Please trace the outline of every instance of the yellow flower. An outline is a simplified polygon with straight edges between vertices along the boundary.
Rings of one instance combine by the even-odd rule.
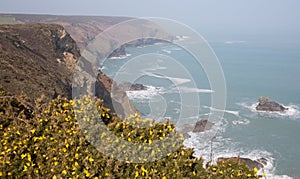
[[[89,159],[90,162],[93,162],[94,160],[91,156]]]
[[[167,179],[164,175],[162,178],[163,179]]]
[[[31,162],[31,155],[29,153],[27,156],[28,161]]]
[[[10,172],[8,172],[8,176],[11,176],[13,174]]]
[[[15,133],[18,135],[20,135],[20,132],[18,131]]]
[[[247,177],[251,177],[253,175],[249,174],[248,173]]]
[[[36,169],[35,172],[37,175],[39,172],[39,170]]]
[[[213,170],[214,171],[216,171],[218,169],[214,167]]]
[[[21,154],[21,158],[24,159],[27,155],[28,154]]]
[[[54,163],[54,166],[57,166],[58,164],[58,162],[56,160]]]
[[[218,172],[220,173],[218,174],[221,174],[222,176],[223,172],[222,170]]]
[[[57,179],[57,177],[55,175],[51,178],[53,179]]]
[[[83,173],[84,172],[86,176],[86,177],[90,177],[90,174],[88,170],[84,169]]]
[[[138,177],[139,176],[139,172],[137,170],[135,173],[135,177]]]
[[[66,172],[68,171],[64,170],[63,169],[62,174],[66,175],[68,173]]]
[[[3,176],[3,174],[0,170],[0,176]]]
[[[143,167],[141,168],[142,172],[148,173],[148,171]]]
[[[68,103],[64,103],[63,106],[65,108],[69,106],[69,104]]]
[[[258,171],[258,170],[255,166],[253,170],[256,174]]]
[[[79,154],[77,152],[75,155],[75,159],[78,159],[79,158]]]
[[[129,143],[131,140],[130,136],[128,139]]]
[[[267,176],[266,175],[266,172],[263,172],[263,177]]]
[[[31,132],[33,135],[35,133],[35,129],[32,129]]]

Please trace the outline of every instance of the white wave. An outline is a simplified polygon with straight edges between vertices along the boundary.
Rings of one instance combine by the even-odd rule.
[[[226,41],[223,43],[228,44],[243,44],[247,42],[245,41]]]
[[[187,83],[191,81],[190,79],[181,78],[167,77],[168,79],[172,81],[175,85],[179,85]]]
[[[210,89],[202,89],[196,88],[182,87],[180,86],[175,88],[180,91],[182,93],[213,93],[214,91]]]
[[[170,48],[169,49],[169,50],[174,51],[181,51],[183,49],[175,46]]]
[[[183,41],[190,38],[191,37],[183,35],[179,35],[175,37],[176,39],[174,40],[179,41]]]
[[[270,179],[294,179],[292,177],[285,175],[281,175],[267,174],[265,177],[265,178]]]
[[[227,158],[240,156],[242,158],[248,158],[254,161],[262,158],[266,159],[266,163],[263,168],[258,171],[258,174],[262,175],[266,171],[266,178],[277,179],[282,178],[286,179],[290,179],[291,177],[284,175],[274,175],[276,169],[272,155],[270,152],[262,150],[246,150],[240,147],[238,143],[233,141],[229,138],[225,138],[221,136],[215,137],[212,141],[212,150],[211,145],[209,138],[204,142],[200,139],[206,136],[201,133],[197,133],[189,132],[190,138],[184,141],[184,145],[187,147],[194,148],[195,151],[194,156],[199,157],[201,156],[204,160],[204,166],[211,158],[214,164],[218,158],[223,157]]]
[[[171,54],[173,52],[171,50],[163,49],[162,51],[166,53]]]
[[[145,86],[148,88],[145,90],[130,91],[126,91],[127,95],[129,98],[130,99],[150,99],[157,95],[161,94],[162,92],[163,94],[164,88],[160,87],[150,86]]]
[[[235,120],[231,122],[235,125],[247,125],[251,122],[249,121],[251,120],[245,119],[241,120]]]
[[[204,106],[202,107],[212,110],[210,111],[224,112],[230,114],[232,114],[236,116],[239,116],[239,111],[225,110],[217,109],[210,106]]]
[[[115,57],[111,57],[108,59],[115,60],[126,59],[126,58],[131,56],[131,54],[125,54],[127,55],[123,55]]]
[[[241,106],[252,111],[257,113],[269,115],[273,117],[287,117],[291,119],[300,120],[300,107],[297,105],[291,104],[286,106],[284,105],[282,106],[289,109],[283,112],[279,112],[261,111],[257,111],[256,109],[256,105],[257,107],[258,103],[251,104],[243,102],[244,103],[236,103],[236,104]]]
[[[157,73],[153,73],[145,71],[143,71],[143,75],[144,74],[148,76],[159,78],[164,79],[168,79],[174,83],[174,85],[179,85],[190,82],[191,81],[190,79],[182,78],[171,77],[163,75]]]

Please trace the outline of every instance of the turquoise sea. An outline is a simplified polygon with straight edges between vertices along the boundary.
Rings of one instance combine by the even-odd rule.
[[[213,153],[213,158],[236,156],[247,157],[253,159],[265,158],[269,161],[264,170],[269,178],[300,177],[300,65],[300,47],[292,43],[276,44],[251,41],[220,41],[210,43],[220,62],[226,82],[227,94],[226,107],[223,118],[213,141],[212,149],[208,146],[203,146],[200,139],[202,134],[190,133],[191,137],[183,142],[186,146],[194,148],[197,158],[201,155],[208,161],[211,149]],[[192,56],[180,47],[170,44],[158,44],[139,48],[127,48],[128,57],[106,60],[103,66],[103,72],[120,83],[129,79],[136,83],[141,83],[149,87],[146,91],[131,91],[127,93],[134,104],[144,116],[160,120],[168,118],[177,123],[180,117],[180,123],[192,124],[201,119],[207,119],[212,110],[218,110],[210,107],[210,101],[212,92],[204,69],[195,63]],[[271,113],[254,111],[259,96],[266,96],[289,108],[285,113]],[[199,100],[195,100],[195,94]],[[184,102],[181,97],[185,96]],[[135,74],[130,77],[130,73]]]

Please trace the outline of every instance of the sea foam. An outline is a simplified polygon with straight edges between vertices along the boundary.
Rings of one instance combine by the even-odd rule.
[[[251,104],[243,102],[241,103],[235,103],[238,105],[244,108],[251,110],[253,112],[267,115],[271,117],[278,117],[278,118],[282,117],[286,117],[290,119],[299,120],[300,120],[300,109],[299,105],[291,104],[285,106],[285,105],[282,106],[289,109],[283,112],[278,112],[260,111],[256,110],[256,105],[257,107],[258,103]]]

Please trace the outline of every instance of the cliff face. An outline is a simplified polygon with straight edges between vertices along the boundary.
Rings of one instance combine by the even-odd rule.
[[[79,49],[69,33],[61,25],[49,24],[20,24],[18,25],[0,25],[0,88],[14,95],[20,95],[23,91],[33,101],[44,94],[47,100],[53,99],[59,95],[68,98],[72,98],[72,89],[74,69],[78,65],[83,64],[90,69],[94,67],[82,58],[79,62],[80,54]],[[111,108],[118,105],[120,109],[124,114],[130,104],[130,102],[124,91],[119,91],[118,94],[122,94],[122,103],[118,103],[114,106],[110,94],[113,81],[102,73],[95,76],[95,92],[96,96],[104,100],[104,106]],[[135,112],[130,110],[130,112]]]
[[[24,92],[32,99],[36,99],[40,97],[42,93],[46,95],[46,97],[50,99],[59,95],[70,98],[71,84],[72,69],[74,68],[80,55],[74,40],[70,36],[61,25],[56,25],[34,24],[36,25],[0,25],[0,66],[1,70],[0,77],[0,83],[3,89],[13,94],[17,95]]]

